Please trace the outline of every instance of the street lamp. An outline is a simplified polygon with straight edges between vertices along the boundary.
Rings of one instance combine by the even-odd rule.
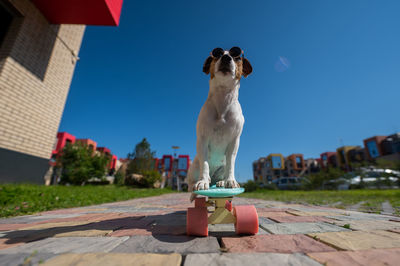
[[[177,166],[174,171],[175,171],[175,174],[177,182],[177,190],[180,191],[180,187],[179,176],[177,169]],[[177,146],[172,146],[172,148],[174,151],[174,158],[172,164],[173,167],[174,163],[174,162],[177,155],[177,150],[181,147]]]

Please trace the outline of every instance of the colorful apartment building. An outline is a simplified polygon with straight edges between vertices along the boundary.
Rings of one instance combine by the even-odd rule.
[[[376,136],[365,139],[364,142],[365,147],[357,146],[344,146],[337,148],[336,152],[325,152],[320,154],[320,158],[316,159],[310,158],[305,160],[302,154],[292,154],[283,159],[282,154],[271,154],[266,157],[262,157],[252,163],[254,182],[267,184],[278,178],[295,176],[300,177],[318,172],[322,169],[326,169],[330,167],[339,167],[346,171],[353,171],[354,165],[363,163],[368,160],[373,161],[377,159],[400,161],[400,132],[389,136]]]
[[[396,134],[389,135],[381,144],[383,151],[384,155],[397,154],[399,154],[400,152],[400,133],[394,133]]]
[[[337,153],[338,167],[342,168],[344,170],[351,170],[351,160],[349,152],[354,149],[358,148],[358,146],[344,146],[337,148]]]
[[[366,152],[367,158],[370,160],[376,159],[376,158],[384,155],[384,152],[382,148],[382,142],[388,137],[386,136],[374,136],[363,140],[364,145]]]
[[[270,182],[283,176],[285,168],[285,159],[283,155],[278,153],[274,153],[267,156],[259,158],[257,161],[253,162],[253,177],[255,182],[263,183],[266,184]]]
[[[51,157],[55,140],[74,71],[79,58],[78,56],[86,25],[118,25],[122,6],[122,0],[93,0],[89,1],[51,0],[0,0],[0,7],[0,118],[0,182],[27,182],[43,184],[45,175],[50,166],[49,161]]]
[[[161,159],[155,158],[153,160],[153,165],[154,169],[159,171],[165,179],[166,184],[164,185],[180,190],[184,187],[187,187],[187,179],[186,181],[187,173],[191,163],[189,155],[180,155],[176,158],[171,155],[163,155]]]
[[[287,157],[286,156],[285,165],[285,171],[284,175],[289,177],[292,176],[298,176],[302,174],[305,170],[306,165],[303,157],[303,154],[292,154]]]
[[[329,167],[336,167],[338,166],[337,159],[337,153],[335,152],[325,152],[321,154],[320,153],[321,167],[323,169],[325,169]]]

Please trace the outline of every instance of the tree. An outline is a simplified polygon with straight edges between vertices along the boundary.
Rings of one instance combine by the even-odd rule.
[[[153,187],[156,182],[161,180],[161,176],[159,172],[154,169],[153,164],[153,159],[155,156],[155,151],[151,151],[150,144],[145,138],[136,145],[134,151],[126,156],[130,159],[130,161],[127,167],[126,176],[127,174],[128,178],[124,180],[126,184],[130,184],[147,187]],[[142,178],[138,180],[129,178],[133,174],[137,174],[142,175]]]
[[[389,169],[396,170],[400,170],[400,162],[399,160],[395,161],[393,161],[382,159],[377,159],[376,162],[376,164],[378,168]]]
[[[311,189],[311,190],[315,189],[319,189],[323,188],[326,183],[327,185],[327,182],[336,180],[340,177],[344,177],[346,176],[344,171],[339,168],[329,167],[326,169],[324,169],[317,173],[311,174],[306,177],[306,182],[305,180],[304,187],[307,189]]]
[[[103,178],[105,175],[107,167],[111,159],[107,156],[102,154],[95,154],[91,148],[86,145],[79,143],[72,144],[68,143],[63,149],[60,155],[57,159],[57,167],[62,169],[61,174],[61,183],[69,183],[77,185],[83,184],[92,177]]]
[[[146,139],[147,138],[143,138],[143,140],[137,144],[136,144],[135,148],[133,152],[128,154],[127,157],[131,160],[127,168],[127,174],[142,174],[144,171],[153,170],[151,166],[152,166],[152,162],[155,155],[155,151],[151,151],[150,144]]]

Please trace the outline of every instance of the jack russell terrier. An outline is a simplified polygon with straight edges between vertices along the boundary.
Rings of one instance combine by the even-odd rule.
[[[242,50],[238,47],[233,47],[229,51],[225,51],[221,48],[215,48],[205,62],[203,68],[203,72],[210,75],[210,87],[208,97],[202,108],[198,117],[196,130],[197,136],[197,142],[196,146],[197,154],[189,169],[188,174],[189,191],[198,190],[206,190],[210,188],[210,183],[218,187],[233,188],[240,187],[235,178],[234,170],[236,158],[243,126],[244,122],[241,106],[238,100],[238,95],[241,76],[247,77],[252,71],[252,67],[250,63],[243,55]],[[191,200],[195,199],[195,194],[192,194]]]

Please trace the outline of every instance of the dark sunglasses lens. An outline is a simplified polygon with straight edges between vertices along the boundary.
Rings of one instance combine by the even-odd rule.
[[[229,54],[233,57],[239,57],[241,55],[242,51],[239,47],[232,47],[229,52]]]
[[[220,57],[224,54],[224,50],[221,48],[215,48],[212,52],[213,57]]]

